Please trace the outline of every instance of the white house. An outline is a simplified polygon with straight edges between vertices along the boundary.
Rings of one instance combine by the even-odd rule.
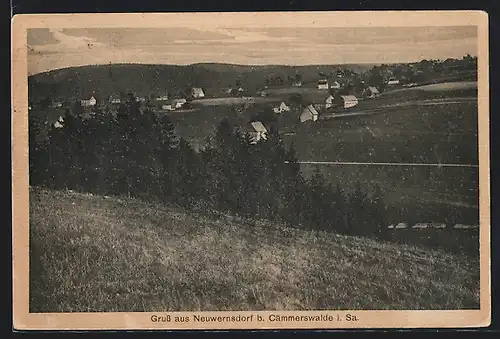
[[[172,107],[175,109],[180,108],[188,101],[184,98],[180,98],[182,99],[174,99],[172,102]]]
[[[169,100],[169,95],[167,94],[163,94],[165,95],[158,96],[156,99],[156,101],[165,101]]]
[[[53,125],[55,128],[62,128],[63,126],[64,120],[62,116],[61,115],[58,119]]]
[[[364,90],[363,94],[365,98],[374,98],[380,94],[377,88],[373,86],[369,86]]]
[[[441,228],[446,228],[446,224],[444,223],[432,223],[431,222],[430,227],[434,228],[443,229]]]
[[[278,107],[274,107],[273,109],[274,113],[279,114],[286,111],[290,111],[290,107],[286,105],[286,103],[285,102],[281,102],[281,103]]]
[[[327,109],[332,107],[334,103],[335,100],[333,95],[331,95],[327,97],[325,101],[326,103],[325,107],[327,108]]]
[[[264,125],[260,122],[259,121],[255,121],[250,123],[250,126],[247,126],[246,131],[250,137],[251,141],[250,140],[251,144],[255,144],[261,140],[266,140],[267,138],[267,130]]]
[[[356,106],[358,103],[358,99],[353,95],[340,95],[337,100],[340,105],[344,108],[350,108]]]
[[[191,93],[192,97],[197,98],[201,98],[205,96],[204,92],[203,92],[202,88],[192,88]]]
[[[329,88],[328,81],[326,79],[322,79],[318,81],[317,89],[318,88],[319,89],[327,89]]]
[[[426,223],[418,223],[414,225],[413,224],[412,228],[417,229],[423,229],[428,228],[428,224]]]
[[[96,100],[94,96],[93,95],[90,99],[86,100],[87,99],[81,100],[81,105],[85,107],[94,106],[96,105]]]
[[[395,85],[399,84],[399,80],[394,78],[393,76],[392,78],[391,78],[387,81],[387,85]]]
[[[330,88],[335,89],[340,89],[341,87],[340,83],[336,81],[334,81],[331,85],[330,83]]]
[[[313,121],[317,121],[319,116],[319,114],[313,105],[308,105],[302,112],[300,116],[300,120],[302,123],[309,120]]]

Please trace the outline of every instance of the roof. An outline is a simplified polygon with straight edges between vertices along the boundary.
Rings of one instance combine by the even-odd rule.
[[[342,95],[340,96],[343,100],[348,101],[353,101],[357,100],[356,96],[352,95]]]
[[[251,122],[252,127],[253,127],[256,132],[267,132],[267,130],[263,124],[259,121],[254,121],[256,122]]]
[[[303,113],[304,111],[308,111],[313,115],[319,115],[319,114],[316,109],[315,109],[313,105],[309,105],[304,109]]]

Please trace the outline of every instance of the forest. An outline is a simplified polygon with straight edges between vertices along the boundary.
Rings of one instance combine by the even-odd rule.
[[[266,139],[252,145],[250,136],[226,120],[221,121],[202,149],[194,150],[188,142],[174,133],[174,125],[167,114],[159,114],[147,105],[143,108],[136,102],[134,94],[129,93],[127,100],[121,104],[115,116],[105,108],[93,107],[90,120],[82,117],[83,109],[77,104],[67,112],[61,124],[47,126],[37,113],[29,116],[30,185],[60,190],[67,189],[101,195],[124,195],[149,201],[162,202],[193,210],[217,213],[226,213],[250,220],[262,220],[279,221],[294,227],[330,231],[342,234],[383,237],[387,229],[387,215],[380,187],[363,188],[358,184],[355,190],[347,195],[339,184],[334,187],[327,182],[318,169],[308,180],[301,174],[293,144],[288,148],[282,143],[277,126],[270,130]],[[47,132],[44,137],[43,129],[47,127]]]

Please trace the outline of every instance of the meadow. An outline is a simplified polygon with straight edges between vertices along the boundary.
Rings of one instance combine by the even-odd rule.
[[[473,309],[479,307],[479,266],[477,257],[450,253],[443,250],[298,229],[262,221],[247,222],[227,216],[188,212],[178,207],[161,205],[120,197],[106,197],[30,188],[30,312],[104,312],[258,310],[314,310],[327,309],[374,310]]]

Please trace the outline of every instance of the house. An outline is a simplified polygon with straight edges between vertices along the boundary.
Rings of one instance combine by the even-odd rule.
[[[479,228],[479,225],[470,225],[460,224],[456,224],[454,227],[454,228],[459,229],[472,229]]]
[[[387,85],[395,85],[399,84],[399,80],[394,78],[395,77],[391,77],[387,82]]]
[[[251,144],[255,144],[261,140],[266,140],[267,138],[267,132],[268,132],[264,125],[259,121],[254,121],[249,124],[249,125],[245,126],[244,131],[246,133],[249,135]]]
[[[92,96],[89,100],[85,99],[80,101],[82,106],[84,107],[95,106],[97,102],[94,96]]]
[[[115,94],[111,94],[109,97],[109,102],[112,104],[120,104],[121,102],[121,97],[119,95]]]
[[[338,81],[334,81],[331,85],[330,83],[330,88],[333,89],[340,89],[341,87],[340,83]]]
[[[428,228],[428,224],[426,223],[418,223],[414,225],[413,224],[412,228],[417,229],[423,229]]]
[[[329,88],[328,81],[329,80],[323,79],[319,80],[318,83],[317,88],[320,89],[327,89]]]
[[[174,109],[181,108],[187,101],[186,99],[182,98],[180,99],[174,99],[171,104]]]
[[[56,128],[62,128],[63,126],[64,120],[62,116],[59,116],[58,120],[52,125]]]
[[[338,95],[335,100],[336,105],[338,105],[344,108],[350,108],[356,106],[358,103],[358,99],[353,95]]]
[[[167,94],[166,94],[156,97],[156,101],[165,101],[169,100],[169,95]]]
[[[332,107],[334,104],[335,99],[333,95],[331,95],[327,97],[325,101],[326,103],[325,107],[327,108],[327,109]]]
[[[58,108],[62,107],[63,103],[62,105],[62,102],[58,101],[55,101],[51,103],[51,107],[54,108]]]
[[[432,223],[431,222],[430,227],[439,229],[446,228],[446,224],[444,223]]]
[[[313,121],[317,121],[319,116],[319,114],[313,105],[308,105],[302,112],[300,116],[300,120],[302,123],[309,120]]]
[[[290,111],[290,107],[286,105],[286,103],[285,102],[281,102],[281,103],[278,107],[274,107],[273,110],[274,112],[278,114],[286,111]]]
[[[363,92],[363,96],[366,98],[374,98],[378,96],[380,94],[377,88],[373,86],[368,86]]]
[[[205,95],[202,89],[200,88],[192,88],[191,92],[191,96],[194,98],[201,98],[205,96]]]

